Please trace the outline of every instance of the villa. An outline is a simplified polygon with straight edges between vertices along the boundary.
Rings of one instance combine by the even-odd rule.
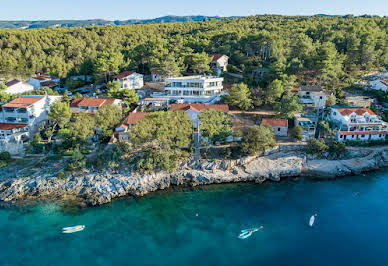
[[[221,111],[227,113],[229,112],[229,108],[227,104],[216,104],[212,105],[198,104],[172,104],[171,107],[171,111],[175,111],[180,110],[185,111],[189,116],[193,124],[193,126],[196,130],[200,125],[200,123],[199,116],[201,111],[207,109],[213,109]]]
[[[48,115],[51,104],[60,99],[63,96],[32,95],[20,97],[2,106],[2,109],[0,117],[0,151],[7,151],[14,155],[23,151],[23,143],[29,139],[33,133],[37,132],[41,127],[48,123],[49,118]]]
[[[59,86],[60,79],[57,77],[52,76],[48,75],[39,74],[37,75],[32,77],[26,82],[31,85],[36,89],[49,85],[51,86],[55,83],[52,82],[55,82],[57,87],[58,84]],[[49,82],[51,83],[48,83]]]
[[[113,77],[114,78],[114,82],[119,82],[121,85],[121,89],[139,89],[143,87],[144,86],[143,75],[132,71],[125,71]]]
[[[76,98],[71,102],[70,107],[72,113],[91,113],[93,114],[98,112],[102,107],[113,104],[118,106],[121,108],[122,101],[117,99],[111,98]]]
[[[116,127],[113,135],[109,143],[113,143],[117,141],[129,141],[129,133],[132,127],[137,123],[142,120],[145,119],[146,116],[150,114],[151,113],[145,112],[133,112],[128,115],[128,116],[120,125]]]
[[[2,123],[23,124],[27,124],[31,127],[40,127],[44,125],[48,120],[48,115],[50,108],[51,104],[58,100],[62,98],[62,96],[46,95],[26,95],[18,98],[2,106],[2,110],[0,120]]]
[[[363,108],[351,106],[332,106],[329,111],[329,116],[331,120],[335,123],[336,131],[336,137],[338,141],[357,140],[363,141],[374,140],[384,140],[388,131],[387,123],[383,122],[374,112],[367,108]]]
[[[166,78],[165,80],[166,84],[164,93],[155,93],[151,96],[154,98],[167,98],[171,100],[175,100],[181,103],[213,103],[219,100],[222,94],[223,84],[223,78],[211,76],[201,76],[191,76],[171,78]]]
[[[3,92],[10,94],[19,94],[34,90],[34,87],[31,85],[25,82],[23,82],[17,79],[14,79],[4,84],[7,86],[7,87],[5,91]]]
[[[213,54],[208,56],[212,58],[210,65],[210,67],[211,69],[216,70],[218,78],[222,73],[227,71],[227,69],[229,57],[225,55],[221,54]]]
[[[298,102],[307,107],[312,107],[316,109],[323,110],[321,109],[325,108],[326,102],[326,95],[323,90],[320,86],[301,86],[298,91],[298,95],[300,99]]]

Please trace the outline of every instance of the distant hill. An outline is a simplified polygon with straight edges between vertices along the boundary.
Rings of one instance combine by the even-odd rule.
[[[226,17],[210,16],[203,16],[199,15],[197,16],[166,16],[153,19],[132,19],[120,21],[121,20],[112,21],[100,19],[84,20],[52,20],[30,21],[0,21],[0,28],[12,29],[17,28],[27,29],[40,28],[46,28],[53,27],[51,28],[64,27],[85,27],[92,26],[115,25],[130,25],[137,24],[160,23],[187,22],[192,21],[198,21],[214,19],[222,19]]]

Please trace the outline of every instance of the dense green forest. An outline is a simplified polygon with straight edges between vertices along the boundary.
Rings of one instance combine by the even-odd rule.
[[[292,17],[267,15],[230,19],[180,23],[121,26],[100,26],[84,28],[34,29],[30,30],[0,30],[0,71],[2,75],[25,75],[41,72],[65,77],[70,74],[95,74],[106,78],[116,72],[123,70],[133,70],[145,74],[156,71],[162,74],[195,73],[208,72],[208,54],[221,53],[230,56],[229,71],[246,74],[258,67],[267,67],[270,71],[260,86],[266,87],[275,80],[283,81],[283,87],[287,87],[287,83],[296,81],[320,83],[328,89],[333,89],[344,84],[348,84],[362,71],[380,69],[388,65],[388,17],[360,17]],[[250,85],[255,83],[248,78],[246,82]],[[276,83],[272,87],[276,91]]]

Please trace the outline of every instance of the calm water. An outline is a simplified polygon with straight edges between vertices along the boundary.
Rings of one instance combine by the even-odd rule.
[[[0,265],[189,265],[365,265],[388,265],[388,172],[377,172],[365,176],[349,177],[336,180],[316,181],[301,179],[292,179],[278,183],[217,185],[192,189],[175,188],[167,191],[157,192],[139,199],[123,199],[104,206],[85,209],[67,208],[51,203],[25,207],[0,208]],[[241,240],[237,238],[240,229],[264,225],[263,230],[252,235],[249,239]],[[86,230],[73,234],[62,234],[60,228],[85,223]],[[308,218],[315,213],[319,213],[314,228],[307,227]]]

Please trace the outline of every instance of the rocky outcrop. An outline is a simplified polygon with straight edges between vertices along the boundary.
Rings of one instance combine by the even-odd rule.
[[[274,150],[261,157],[249,157],[233,161],[229,160],[207,161],[181,165],[178,171],[171,173],[162,172],[144,175],[131,173],[127,168],[116,173],[107,170],[95,172],[87,171],[69,176],[64,179],[42,174],[19,178],[7,178],[0,183],[0,201],[13,201],[39,198],[80,200],[91,205],[105,204],[115,198],[127,195],[141,196],[154,191],[164,189],[174,185],[196,186],[200,185],[249,181],[260,183],[266,180],[279,181],[282,177],[303,176],[309,176],[319,178],[331,178],[344,175],[356,174],[388,166],[388,147],[381,147],[377,149],[353,149],[351,153],[353,158],[345,160],[322,160],[310,158],[299,149],[290,149]]]

